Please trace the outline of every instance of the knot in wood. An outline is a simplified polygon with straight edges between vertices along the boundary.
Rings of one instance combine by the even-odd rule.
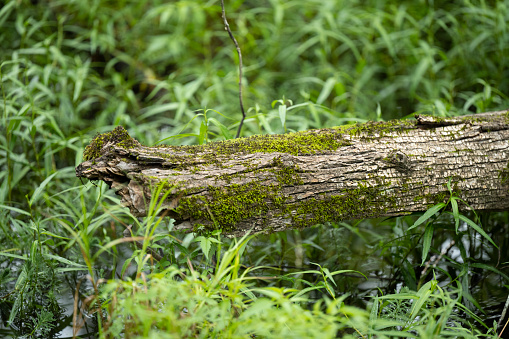
[[[387,156],[384,160],[385,161],[395,166],[397,170],[404,172],[409,172],[411,169],[411,160],[406,154],[399,150],[392,150]]]

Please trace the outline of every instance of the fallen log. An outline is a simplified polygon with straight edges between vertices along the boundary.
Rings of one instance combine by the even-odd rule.
[[[498,111],[466,116],[447,118],[417,115],[415,119],[361,124],[278,135],[260,135],[211,143],[199,146],[144,146],[134,139],[121,127],[97,136],[86,148],[83,162],[76,169],[76,176],[95,180],[103,180],[121,196],[121,201],[136,216],[146,216],[148,204],[159,187],[165,213],[175,219],[176,228],[191,231],[221,229],[224,234],[239,236],[250,230],[257,232],[272,232],[341,220],[403,215],[427,209],[434,204],[448,201],[450,194],[446,184],[450,181],[454,193],[476,210],[503,210],[509,207],[509,187],[506,182],[509,177],[509,111]]]

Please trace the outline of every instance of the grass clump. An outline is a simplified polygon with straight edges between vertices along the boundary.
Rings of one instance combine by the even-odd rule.
[[[214,273],[195,271],[191,265],[185,271],[172,266],[165,270],[135,281],[115,282],[108,283],[103,290],[108,300],[114,300],[110,305],[112,322],[104,324],[108,326],[107,335],[115,337],[123,333],[124,326],[131,329],[126,335],[130,337],[190,337],[207,338],[211,337],[234,338],[248,338],[254,336],[277,338],[295,336],[301,337],[334,336],[337,331],[352,323],[348,316],[358,321],[368,315],[364,311],[341,306],[341,302],[327,302],[340,315],[323,313],[318,304],[311,311],[299,306],[306,299],[296,296],[298,290],[283,288],[256,288],[251,282],[258,278],[250,275],[256,269],[242,269],[239,265],[240,256],[247,243],[247,239],[242,239],[225,252]]]
[[[214,271],[197,272],[189,262],[187,269],[179,269],[174,266],[133,280],[108,282],[102,289],[102,299],[109,301],[103,305],[109,309],[109,315],[103,324],[105,337],[115,338],[122,334],[129,338],[164,338],[169,337],[189,338],[250,338],[254,336],[264,338],[296,337],[301,338],[333,338],[339,336],[343,338],[376,337],[415,337],[416,333],[422,338],[431,333],[436,336],[457,336],[465,338],[478,338],[480,332],[464,329],[465,320],[454,313],[462,296],[461,286],[442,288],[435,279],[423,285],[417,292],[406,288],[397,294],[374,297],[370,312],[359,308],[345,305],[349,295],[335,296],[333,290],[334,276],[350,272],[346,271],[331,272],[324,268],[306,272],[324,276],[320,283],[304,290],[324,293],[320,301],[314,302],[299,289],[282,287],[256,287],[256,281],[271,278],[262,274],[254,274],[264,267],[241,267],[241,258],[249,239],[243,239],[233,242],[217,264]],[[298,280],[287,275],[289,281]]]

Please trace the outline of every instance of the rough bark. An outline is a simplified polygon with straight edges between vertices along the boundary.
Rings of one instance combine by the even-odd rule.
[[[476,210],[503,210],[509,207],[508,173],[509,139],[509,111],[500,111],[453,118],[439,118],[420,115],[411,120],[371,123],[279,135],[264,135],[212,143],[200,146],[179,146],[147,147],[132,139],[123,128],[117,127],[114,131],[97,136],[87,148],[84,155],[85,161],[76,168],[77,177],[106,181],[121,197],[122,202],[136,216],[147,216],[147,205],[156,193],[161,199],[165,193],[163,206],[167,214],[175,219],[178,229],[221,229],[224,234],[241,235],[250,230],[257,232],[271,232],[340,220],[402,215],[425,210],[435,203],[448,201],[450,194],[446,184],[450,181],[453,192]]]

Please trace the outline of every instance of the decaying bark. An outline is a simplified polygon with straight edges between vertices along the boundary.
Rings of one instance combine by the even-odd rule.
[[[135,216],[146,216],[148,203],[158,187],[160,191],[159,198],[167,194],[163,204],[167,214],[174,218],[178,229],[222,229],[224,234],[241,235],[249,230],[270,232],[338,220],[402,215],[417,211],[424,211],[433,204],[447,201],[450,195],[446,184],[450,180],[455,194],[467,202],[474,210],[500,210],[509,208],[509,186],[504,182],[508,179],[509,139],[509,110],[453,118],[439,118],[428,116],[418,116],[413,120],[373,123],[279,135],[264,135],[212,143],[201,146],[181,146],[149,147],[141,145],[122,128],[98,136],[87,148],[84,155],[85,161],[76,168],[77,177],[106,181],[122,198],[122,202]]]

